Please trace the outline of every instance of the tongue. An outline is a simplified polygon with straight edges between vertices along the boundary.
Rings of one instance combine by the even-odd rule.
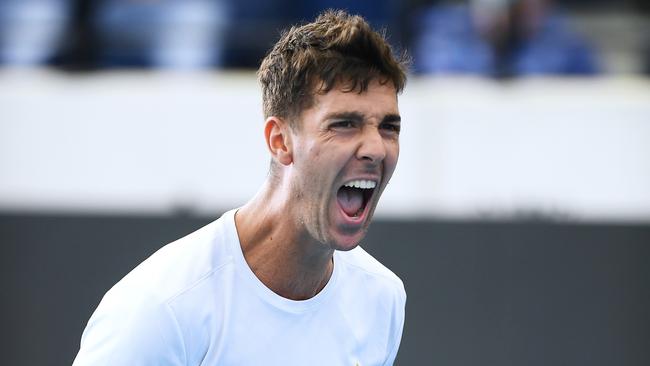
[[[345,213],[349,216],[354,216],[358,212],[361,207],[363,203],[363,196],[361,190],[347,187],[343,187],[338,191],[337,198],[338,202],[341,207]]]

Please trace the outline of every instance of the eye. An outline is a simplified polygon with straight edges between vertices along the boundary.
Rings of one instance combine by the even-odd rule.
[[[342,120],[340,121],[336,121],[330,124],[330,128],[341,129],[345,129],[352,128],[356,127],[356,123],[354,121],[348,120]]]
[[[380,126],[381,129],[384,130],[395,133],[399,134],[399,133],[401,129],[401,125],[397,123],[392,122],[388,122],[386,123],[382,123]]]

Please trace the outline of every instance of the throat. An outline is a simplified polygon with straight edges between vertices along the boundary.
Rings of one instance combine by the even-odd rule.
[[[322,290],[328,282],[333,270],[333,249],[324,246],[303,230],[297,230],[293,220],[284,220],[286,213],[283,207],[274,205],[274,196],[270,193],[263,199],[258,196],[236,212],[235,217],[235,225],[245,264],[255,277],[266,287],[278,295],[293,300],[303,300],[314,296]]]
[[[306,257],[302,254],[294,255],[287,257],[283,254],[263,252],[245,257],[250,269],[259,280],[265,286],[276,294],[284,298],[298,301],[310,299],[318,294],[328,283],[333,272],[333,259],[331,251],[326,257],[319,255],[313,258]],[[288,250],[283,253],[293,253]]]

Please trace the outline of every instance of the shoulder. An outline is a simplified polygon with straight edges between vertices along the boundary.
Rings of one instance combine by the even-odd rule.
[[[95,365],[138,364],[147,365],[153,363],[175,365],[185,364],[185,344],[174,313],[168,302],[170,296],[184,286],[188,279],[185,275],[182,280],[175,279],[168,288],[164,284],[171,279],[164,269],[169,257],[175,254],[174,243],[163,248],[142,263],[109,290],[102,299],[90,318],[81,338],[81,345],[73,366]]]
[[[123,297],[131,300],[142,297],[161,302],[165,302],[175,297],[209,278],[229,264],[232,260],[229,249],[229,240],[235,240],[229,236],[227,225],[227,213],[222,217],[186,236],[164,246],[136,267],[113,287],[106,295],[106,297]]]
[[[229,249],[230,241],[234,240],[229,230],[228,213],[221,218],[177,241],[166,245],[140,264],[108,291],[89,320],[82,336],[81,348],[74,365],[133,364],[140,360],[157,360],[164,364],[183,364],[186,356],[184,334],[182,327],[182,316],[174,302],[180,298],[201,296],[206,289],[204,285],[213,282],[213,278],[221,278],[220,272],[227,269],[232,261]]]
[[[337,258],[346,268],[346,270],[350,272],[347,276],[360,277],[366,285],[372,285],[380,290],[384,292],[388,292],[404,302],[406,298],[406,294],[402,280],[398,276],[358,245],[356,248],[346,252],[337,252]]]
[[[146,364],[185,365],[186,354],[184,341],[173,312],[167,305],[156,300],[147,295],[138,297],[128,304],[114,296],[106,295],[90,319],[82,335],[80,349],[73,364],[76,366],[89,365]]]

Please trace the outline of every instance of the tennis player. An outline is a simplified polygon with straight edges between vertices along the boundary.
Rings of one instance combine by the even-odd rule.
[[[221,218],[185,237],[163,247],[128,274],[106,294],[86,326],[74,366],[189,365],[216,365],[349,366],[392,365],[399,348],[404,320],[405,290],[399,278],[358,246],[368,228],[379,199],[398,163],[400,123],[397,98],[405,83],[405,64],[394,56],[384,37],[373,31],[362,18],[339,11],[327,11],[311,23],[289,29],[265,57],[259,71],[265,119],[264,133],[271,158],[270,174],[259,192],[244,206],[225,213]]]

